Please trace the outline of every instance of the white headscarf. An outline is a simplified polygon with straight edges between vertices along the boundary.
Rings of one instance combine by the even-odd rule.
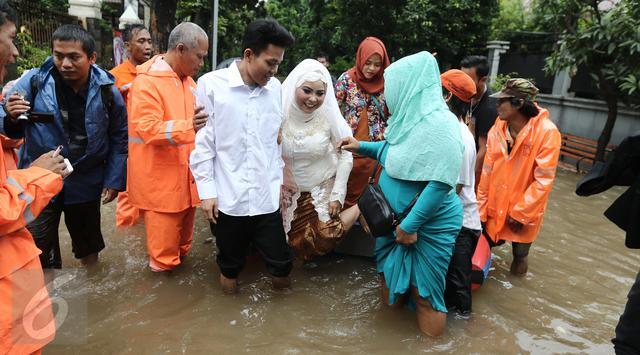
[[[352,135],[351,131],[340,111],[333,86],[331,77],[325,66],[316,60],[312,59],[305,59],[296,66],[290,73],[282,84],[282,99],[284,118],[285,121],[290,119],[302,121],[306,122],[315,117],[321,117],[328,120],[333,136],[339,139]],[[298,107],[295,101],[295,90],[306,82],[314,82],[316,81],[322,81],[326,87],[325,100],[321,106],[311,113],[305,113]]]

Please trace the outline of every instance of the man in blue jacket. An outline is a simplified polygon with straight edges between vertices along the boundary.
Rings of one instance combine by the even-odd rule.
[[[40,257],[43,268],[62,268],[58,232],[61,215],[64,211],[66,225],[72,240],[72,249],[75,257],[81,260],[84,265],[97,262],[99,252],[105,247],[100,228],[100,198],[102,194],[104,204],[113,200],[119,191],[124,191],[126,182],[127,139],[127,122],[125,106],[121,95],[115,86],[113,76],[94,64],[96,59],[95,42],[89,33],[78,25],[62,25],[52,35],[52,57],[48,58],[40,68],[33,69],[20,79],[9,94],[4,110],[0,110],[0,130],[12,138],[26,138],[20,154],[20,168],[27,167],[42,154],[62,145],[60,154],[69,159],[74,170],[64,181],[64,188],[28,227],[42,253]],[[20,118],[25,112],[29,116],[27,120]]]

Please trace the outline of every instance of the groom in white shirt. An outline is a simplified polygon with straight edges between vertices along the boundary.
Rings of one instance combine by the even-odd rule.
[[[249,24],[243,38],[243,57],[228,68],[205,74],[197,82],[197,100],[199,105],[203,105],[209,116],[206,126],[197,133],[195,142],[196,146],[190,157],[190,167],[195,180],[204,211],[211,224],[218,248],[217,263],[221,271],[220,280],[223,291],[228,294],[237,292],[237,278],[244,265],[247,252],[252,244],[260,253],[272,278],[274,288],[285,288],[290,286],[289,274],[291,270],[293,255],[287,243],[279,207],[280,187],[282,183],[283,164],[278,143],[278,133],[282,120],[281,85],[278,79],[274,77],[283,58],[285,49],[294,43],[294,37],[273,19],[259,19]]]

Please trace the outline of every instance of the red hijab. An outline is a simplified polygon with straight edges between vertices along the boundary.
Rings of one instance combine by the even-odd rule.
[[[384,88],[384,78],[383,76],[384,70],[390,64],[384,43],[379,39],[375,37],[366,37],[360,44],[357,51],[356,60],[356,65],[347,71],[349,75],[366,93],[373,94],[380,93]],[[373,54],[379,54],[382,60],[382,68],[375,76],[370,79],[366,79],[362,70],[366,62]]]

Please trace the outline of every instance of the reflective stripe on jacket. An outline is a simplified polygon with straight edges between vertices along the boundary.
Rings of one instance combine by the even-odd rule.
[[[487,148],[477,195],[481,220],[486,223],[487,233],[495,240],[506,240],[525,243],[529,243],[535,240],[542,225],[543,216],[555,176],[561,143],[561,135],[555,125],[549,118],[548,110],[539,108],[540,112],[538,116],[532,118],[519,133],[510,154],[507,149],[506,122],[498,119],[487,135]],[[515,233],[505,224],[507,215],[525,225],[519,233]]]
[[[121,64],[115,67],[109,71],[115,78],[115,85],[123,96],[125,102],[127,102],[127,95],[130,87],[133,81],[136,77],[137,73],[136,67],[132,64],[130,60],[126,60]]]
[[[128,106],[130,110],[129,141],[128,184],[129,199],[132,205],[144,210],[172,213],[179,212],[199,204],[197,192],[194,181],[189,169],[189,155],[194,148],[195,134],[192,119],[194,112],[195,99],[192,91],[196,85],[191,76],[181,80],[173,70],[157,70],[154,64],[163,57],[159,55],[137,67],[138,75],[129,90],[128,99]]]
[[[0,170],[6,178],[0,178],[0,279],[12,273],[40,254],[40,250],[36,247],[32,237],[25,227],[29,223],[39,214],[49,202],[62,188],[62,177],[47,170],[36,167],[6,172],[4,158],[0,154]]]

